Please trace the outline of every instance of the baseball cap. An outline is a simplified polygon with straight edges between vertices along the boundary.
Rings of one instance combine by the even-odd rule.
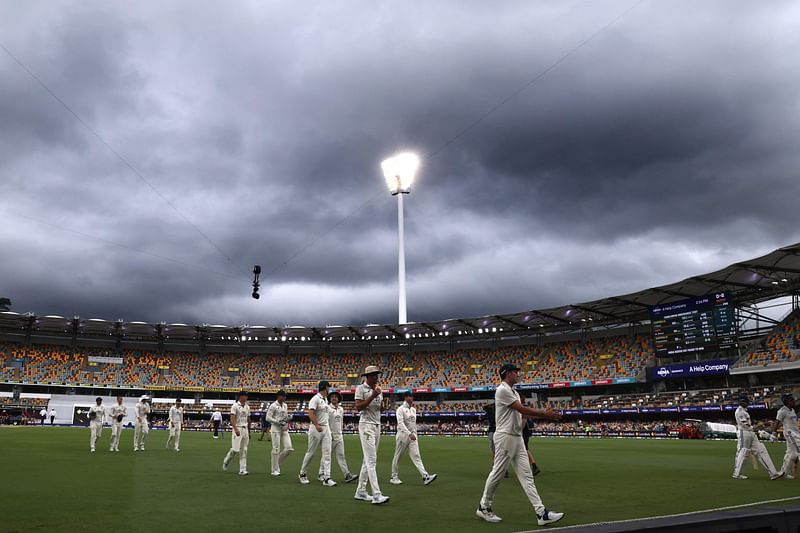
[[[500,377],[504,377],[507,372],[512,371],[519,371],[521,367],[519,367],[514,364],[510,363],[505,363],[500,367],[499,372]]]
[[[362,376],[364,376],[372,374],[382,374],[382,372],[377,366],[373,365],[368,365],[370,366],[367,366],[362,374]]]

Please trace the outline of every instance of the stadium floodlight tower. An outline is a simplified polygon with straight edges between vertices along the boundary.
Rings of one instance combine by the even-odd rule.
[[[414,153],[404,152],[383,161],[381,165],[386,182],[390,192],[393,196],[397,196],[398,202],[398,232],[399,240],[398,258],[399,324],[407,324],[406,288],[405,276],[404,229],[403,195],[410,193],[410,188],[420,164],[418,156]]]

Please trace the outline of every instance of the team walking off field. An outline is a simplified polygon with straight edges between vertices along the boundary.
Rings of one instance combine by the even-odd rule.
[[[358,481],[353,499],[380,505],[391,501],[381,490],[377,466],[381,434],[381,411],[385,407],[383,391],[379,384],[382,373],[378,366],[367,366],[362,374],[363,380],[354,392],[355,408],[358,414],[358,435],[362,452],[362,462],[357,476],[348,467],[343,433],[345,417],[340,393],[332,390],[329,381],[320,380],[316,393],[308,402],[305,413],[308,417],[307,446],[297,477],[302,485],[310,485],[309,472],[318,454],[317,479],[324,487],[335,487],[337,483],[332,476],[332,465],[334,457],[345,483]],[[498,372],[500,381],[495,391],[494,403],[486,406],[484,420],[488,421],[492,463],[475,514],[486,522],[495,523],[503,521],[493,510],[496,492],[504,477],[514,472],[536,516],[537,525],[544,526],[561,520],[565,514],[547,508],[533,479],[539,470],[526,444],[531,432],[529,421],[534,419],[559,420],[562,414],[552,409],[535,409],[526,405],[516,389],[520,368],[513,364],[503,364]],[[762,437],[774,440],[778,428],[782,426],[786,444],[782,467],[777,471],[765,446],[760,440],[748,412],[749,398],[741,396],[735,414],[737,441],[733,478],[739,480],[749,479],[742,472],[748,456],[762,465],[771,480],[794,479],[800,454],[800,433],[798,429],[795,397],[785,393],[770,432],[760,431]],[[438,478],[438,474],[428,472],[422,460],[417,423],[417,414],[412,391],[402,394],[403,403],[396,408],[395,417],[397,426],[389,484],[402,485],[399,472],[403,457],[407,455],[426,487]],[[264,426],[269,428],[271,442],[270,475],[281,476],[283,463],[294,450],[289,430],[292,414],[286,401],[286,391],[280,390],[271,405],[262,404]],[[230,409],[231,446],[223,460],[224,471],[238,455],[238,475],[249,475],[247,466],[251,416],[246,392],[240,392]],[[120,395],[109,409],[100,397],[87,411],[90,433],[90,451],[95,452],[107,416],[111,426],[110,452],[117,452],[128,411]],[[133,449],[142,453],[149,430],[150,397],[142,396],[134,409]],[[184,423],[184,407],[178,398],[168,412],[168,436],[165,447],[180,451],[180,441]],[[214,438],[218,438],[223,417],[218,409],[211,416]]]

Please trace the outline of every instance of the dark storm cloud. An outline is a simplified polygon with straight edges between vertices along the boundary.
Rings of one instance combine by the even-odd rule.
[[[297,323],[393,322],[396,315],[396,201],[383,191],[378,161],[402,147],[423,153],[423,168],[406,206],[409,317],[420,320],[505,312],[593,299],[635,290],[715,269],[798,239],[795,216],[800,158],[794,146],[800,130],[797,101],[800,78],[791,50],[797,48],[800,12],[794,3],[707,2],[643,3],[453,143],[453,137],[632,4],[624,1],[600,2],[418,3],[321,3],[300,8],[277,4],[145,3],[119,9],[104,3],[0,5],[1,41],[165,196],[161,198],[8,57],[0,52],[0,204],[3,214],[0,243],[11,255],[0,264],[0,294],[11,297],[16,311],[174,322]],[[265,268],[264,298],[249,300],[249,269],[257,262]],[[195,224],[213,243],[193,229],[167,202]]]

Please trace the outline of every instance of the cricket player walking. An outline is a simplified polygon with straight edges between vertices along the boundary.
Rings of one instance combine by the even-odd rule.
[[[250,408],[247,402],[247,393],[243,391],[239,393],[237,402],[232,405],[231,410],[232,446],[223,461],[223,470],[227,471],[228,465],[235,454],[239,453],[239,475],[248,475],[247,466],[247,451],[249,443],[249,430]]]
[[[355,409],[360,413],[359,432],[363,456],[363,460],[359,476],[359,482],[354,498],[358,500],[369,501],[374,504],[382,504],[388,502],[390,497],[382,494],[379,486],[376,468],[377,464],[377,453],[380,440],[381,427],[380,422],[380,414],[383,397],[381,388],[377,385],[379,377],[382,373],[377,366],[367,366],[362,376],[365,377],[365,381],[357,387],[355,395]],[[372,497],[365,491],[368,480],[372,490]]]
[[[396,417],[397,425],[395,453],[393,458],[390,483],[398,485],[402,483],[398,475],[398,462],[403,453],[407,450],[414,465],[423,479],[424,485],[429,485],[437,478],[437,474],[429,474],[425,469],[420,456],[416,423],[416,410],[413,403],[413,395],[410,390],[404,394],[404,402],[396,411]]]
[[[330,383],[324,380],[319,382],[318,392],[309,402],[307,411],[310,421],[308,432],[308,449],[303,459],[298,478],[301,484],[309,484],[307,469],[318,447],[322,447],[322,455],[320,465],[321,474],[320,480],[324,486],[331,487],[337,484],[330,478],[331,456],[331,434],[329,426],[329,407],[327,399]]]
[[[519,367],[507,363],[500,368],[499,375],[502,380],[496,391],[495,397],[496,431],[494,437],[495,451],[493,468],[486,481],[484,491],[475,515],[486,521],[496,523],[503,520],[492,511],[493,500],[497,488],[509,466],[513,466],[522,487],[537,515],[538,525],[543,526],[560,520],[565,514],[548,510],[542,502],[535,485],[528,456],[522,437],[523,417],[556,420],[561,418],[561,414],[552,409],[538,410],[523,405],[520,396],[512,387],[517,383]]]
[[[174,438],[174,448],[176,452],[180,452],[180,439],[182,428],[184,411],[180,398],[177,398],[174,406],[171,406],[169,412],[169,435],[165,447],[169,449],[170,443]]]
[[[800,434],[797,423],[797,414],[795,410],[796,402],[792,394],[784,394],[782,397],[783,406],[778,410],[776,419],[773,423],[772,431],[773,435],[777,430],[778,425],[782,424],[787,447],[784,458],[782,470],[785,474],[785,479],[794,479],[795,476],[791,474],[793,465],[797,462],[800,455]]]
[[[288,429],[288,423],[291,418],[286,401],[286,392],[283,390],[279,390],[276,397],[276,401],[269,405],[266,416],[271,425],[270,430],[272,444],[271,463],[271,475],[276,476],[281,476],[280,467],[284,460],[293,452],[293,448],[290,435]]]
[[[96,441],[100,438],[102,430],[104,418],[105,418],[105,409],[102,405],[102,397],[97,397],[95,406],[90,407],[88,414],[90,430],[90,452],[96,452]]]
[[[112,434],[111,432],[110,452],[119,452],[119,448],[118,448],[123,428],[123,421],[127,414],[127,409],[123,404],[123,396],[117,396],[117,403],[111,407],[109,414],[111,421]]]
[[[219,409],[215,408],[211,416],[211,418],[213,429],[213,438],[218,440],[219,436],[218,434],[222,420],[222,415]]]
[[[738,430],[738,441],[737,452],[735,460],[735,468],[732,477],[735,479],[748,479],[741,472],[748,453],[754,454],[768,472],[771,480],[776,480],[784,476],[784,471],[777,472],[766,448],[763,443],[761,443],[753,429],[750,416],[746,408],[749,404],[749,397],[742,395],[739,400],[739,407],[736,409],[735,414]]]
[[[331,447],[331,455],[336,457],[337,462],[344,476],[345,483],[349,483],[359,478],[351,473],[346,461],[343,433],[343,417],[344,413],[343,409],[340,405],[341,401],[341,394],[337,392],[332,392],[328,395],[329,405],[329,425],[331,433],[332,446]],[[320,466],[319,477],[323,476],[322,466]]]
[[[151,411],[149,403],[149,396],[143,395],[135,406],[135,414],[136,416],[134,434],[134,452],[139,451],[144,451],[144,446],[147,435],[149,431],[149,426],[148,417]]]

